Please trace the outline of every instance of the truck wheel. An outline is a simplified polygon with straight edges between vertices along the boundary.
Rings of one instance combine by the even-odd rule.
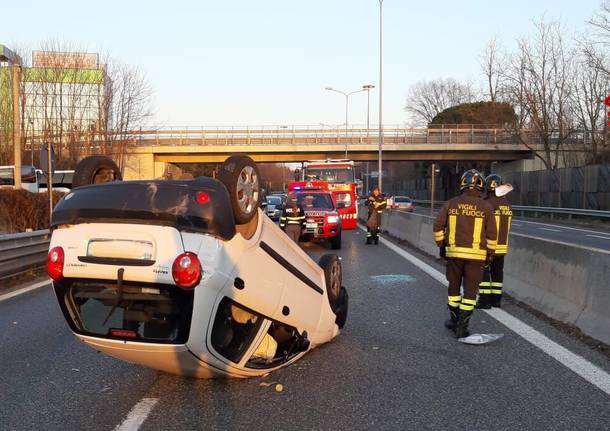
[[[339,306],[340,294],[342,283],[342,273],[341,262],[336,254],[324,254],[319,261],[319,266],[324,270],[326,289],[330,305],[333,311]]]
[[[345,287],[341,287],[338,304],[337,308],[333,310],[336,316],[336,323],[341,330],[344,327],[347,319],[348,309],[348,296],[347,291]]]
[[[221,166],[218,179],[225,185],[229,193],[235,221],[236,224],[243,224],[247,223],[254,217],[257,212],[260,202],[261,193],[259,180],[260,176],[256,164],[250,157],[243,155],[235,155],[228,158]]]
[[[337,236],[330,239],[330,243],[331,247],[333,250],[337,250],[341,249],[341,234],[340,232]]]
[[[73,188],[86,185],[109,182],[122,180],[122,176],[119,168],[113,160],[105,156],[90,156],[82,159],[77,165],[73,176],[72,187]]]

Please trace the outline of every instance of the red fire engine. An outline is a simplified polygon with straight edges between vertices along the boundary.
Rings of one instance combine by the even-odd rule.
[[[342,221],[342,228],[347,230],[356,229],[357,225],[357,192],[358,186],[355,177],[354,166],[354,162],[350,160],[338,159],[329,159],[325,160],[319,160],[307,161],[303,163],[303,169],[301,178],[303,182],[315,182],[322,181],[328,184],[328,189],[332,195]],[[341,201],[342,205],[338,205]]]

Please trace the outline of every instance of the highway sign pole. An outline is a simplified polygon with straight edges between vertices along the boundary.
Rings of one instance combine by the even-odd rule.
[[[382,162],[383,132],[383,0],[379,0],[379,24],[380,22],[379,31],[379,126],[378,171],[378,186],[381,192],[382,188]]]
[[[604,124],[604,146],[608,145],[608,135],[610,135],[610,95],[608,95],[604,100],[604,105],[606,105],[606,121]]]
[[[20,93],[21,69],[20,65],[16,64],[12,66],[12,99],[13,121],[13,135],[14,157],[14,188],[17,190],[21,189],[22,178],[21,171],[22,164],[21,155],[21,121],[20,98]]]
[[[430,212],[430,216],[434,216],[434,207],[435,187],[435,177],[436,167],[435,163],[432,163],[431,176],[431,199]]]

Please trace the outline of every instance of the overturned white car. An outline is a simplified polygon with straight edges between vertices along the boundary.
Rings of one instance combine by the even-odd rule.
[[[259,174],[255,164],[248,156],[231,156],[223,165],[218,180],[205,177],[182,181],[116,181],[78,187],[58,202],[53,215],[53,230],[47,265],[60,306],[69,325],[78,338],[92,347],[117,358],[176,374],[205,378],[222,376],[245,377],[261,375],[294,362],[309,350],[334,338],[346,322],[348,303],[347,292],[341,284],[341,263],[336,255],[326,254],[317,264],[259,210]],[[90,183],[98,182],[95,169],[90,169]],[[110,165],[107,159],[104,163],[104,177]]]

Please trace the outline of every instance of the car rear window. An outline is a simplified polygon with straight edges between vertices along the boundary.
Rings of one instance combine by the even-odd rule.
[[[66,280],[54,284],[61,308],[72,329],[79,334],[108,338],[131,339],[137,341],[159,343],[184,344],[188,340],[193,304],[193,292],[183,290],[175,286],[143,283],[126,282],[119,288],[116,281]]]
[[[411,201],[411,199],[404,197],[395,197],[394,200],[395,203],[410,203]]]

